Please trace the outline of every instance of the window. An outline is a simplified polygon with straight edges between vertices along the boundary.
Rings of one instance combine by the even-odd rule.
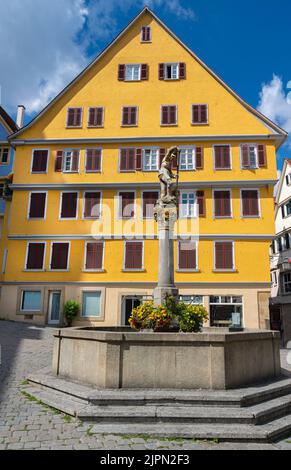
[[[162,106],[161,109],[161,125],[176,125],[177,123],[177,106],[175,105],[169,105],[165,106]]]
[[[101,207],[101,193],[99,192],[85,192],[84,195],[84,212],[83,216],[86,220],[87,218],[91,219],[96,219],[100,217]]]
[[[48,150],[35,150],[33,151],[32,160],[32,167],[31,172],[34,173],[45,173],[47,172],[48,154]]]
[[[277,239],[278,252],[282,252],[283,250],[283,246],[282,239],[283,238],[279,237]]]
[[[184,63],[162,63],[160,64],[159,65],[159,80],[179,80],[186,79],[186,64]]]
[[[291,272],[284,274],[283,277],[284,292],[287,294],[287,293],[291,293]]]
[[[79,150],[67,150],[64,152],[63,165],[63,172],[76,172],[76,174],[79,170]]]
[[[43,270],[44,264],[45,244],[44,242],[40,243],[33,242],[29,242],[28,245],[27,249],[27,253],[25,269],[28,270]]]
[[[290,249],[290,235],[289,233],[285,233],[284,238],[284,247],[286,250]]]
[[[234,246],[233,242],[228,242],[224,241],[222,242],[214,242],[215,248],[215,270],[232,270],[234,269],[234,265],[233,252]]]
[[[141,42],[150,42],[151,40],[151,27],[147,26],[143,26],[141,29]]]
[[[230,327],[228,326],[242,327],[243,323],[243,301],[242,296],[210,296],[210,326],[221,327]]]
[[[202,305],[204,304],[203,297],[204,296],[196,295],[183,295],[179,296],[179,298],[180,301],[190,305]]]
[[[199,124],[208,124],[208,105],[204,104],[194,104],[196,105],[192,105],[192,124],[196,125]]]
[[[67,127],[82,127],[82,109],[81,107],[77,107],[75,108],[68,108],[67,115]]]
[[[103,127],[104,123],[104,108],[102,107],[91,107],[89,108],[88,121],[88,127]]]
[[[61,193],[61,211],[60,218],[63,219],[75,219],[77,216],[77,207],[78,193],[76,192],[65,192]]]
[[[86,291],[88,292],[83,292],[82,307],[82,317],[100,317],[101,315],[101,292],[99,291]]]
[[[9,155],[10,149],[5,147],[6,148],[0,148],[0,164],[7,164],[9,161]]]
[[[289,175],[286,175],[286,183],[288,186],[291,185],[291,174],[287,174]]]
[[[53,270],[67,270],[68,268],[69,252],[69,243],[67,242],[53,242],[52,244],[51,257],[50,269]]]
[[[241,190],[242,208],[242,216],[245,217],[259,217],[260,213],[259,206],[259,191],[257,190]]]
[[[41,291],[23,291],[22,293],[21,308],[22,311],[40,311],[41,309]]]
[[[137,107],[123,107],[122,112],[122,125],[125,126],[136,126],[137,124]]]
[[[182,241],[179,242],[178,264],[178,269],[181,270],[196,270],[197,268],[197,249],[196,242]]]
[[[139,270],[143,269],[143,242],[132,241],[128,241],[126,242],[125,243],[125,257],[124,266],[125,270]]]
[[[141,66],[140,64],[125,65],[125,80],[128,81],[138,81],[140,80]]]
[[[31,219],[41,219],[45,218],[46,205],[46,201],[47,193],[34,192],[30,194],[29,209],[28,214],[28,218]]]
[[[282,216],[284,218],[285,218],[291,215],[291,198],[287,203],[287,204],[281,206]]]
[[[147,149],[143,149],[143,170],[146,171],[156,171],[158,170],[159,158],[159,150],[155,148],[145,148]]]
[[[125,219],[128,218],[133,218],[135,215],[135,193],[133,192],[120,192],[119,195],[119,211],[120,217]]]
[[[119,170],[121,172],[134,172],[136,169],[136,159],[142,160],[141,159],[141,149],[138,153],[135,148],[124,148],[120,149]],[[138,161],[140,167],[141,166],[141,162],[140,160],[139,162]]]
[[[194,170],[195,168],[195,151],[194,147],[189,147],[191,148],[181,148],[180,151],[180,155],[179,162],[180,170]]]
[[[231,158],[230,145],[216,145],[215,144],[214,149],[215,169],[218,170],[223,169],[223,170],[227,169],[231,169]]]
[[[214,198],[214,216],[217,218],[227,218],[232,216],[231,199],[231,191],[229,190],[214,190],[213,194]]]
[[[272,274],[273,284],[276,285],[277,285],[278,281],[277,273],[275,270]]]
[[[85,264],[85,270],[102,270],[103,268],[103,252],[104,246],[103,242],[88,242],[86,243]]]
[[[241,147],[241,164],[242,168],[253,169],[264,167],[267,165],[266,152],[266,146],[259,144],[242,144]]]
[[[153,218],[153,215],[154,207],[159,197],[159,195],[158,191],[145,191],[142,196],[143,210],[143,218]]]
[[[182,192],[180,198],[180,210],[181,218],[191,218],[196,217],[196,210],[195,206],[196,200],[195,193],[193,192]]]
[[[86,173],[100,173],[101,171],[102,151],[101,149],[87,149],[86,152],[86,158],[85,169]]]

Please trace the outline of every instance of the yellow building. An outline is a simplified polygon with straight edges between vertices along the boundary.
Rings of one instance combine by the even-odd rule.
[[[270,294],[269,247],[274,234],[273,188],[277,178],[276,163],[276,150],[285,140],[287,133],[247,104],[216,75],[165,26],[149,9],[145,8],[97,58],[29,124],[11,136],[11,142],[16,149],[13,185],[13,199],[6,211],[6,238],[1,249],[6,255],[1,281],[1,317],[43,324],[57,324],[62,322],[62,310],[65,300],[78,300],[82,308],[76,324],[114,325],[125,324],[132,307],[151,294],[157,282],[158,252],[156,225],[152,217],[153,205],[158,196],[157,170],[167,148],[176,144],[181,148],[180,169],[180,215],[175,243],[175,280],[181,295],[187,300],[204,304],[209,311],[211,325],[226,325],[236,312],[236,321],[249,328],[268,327],[268,299]]]

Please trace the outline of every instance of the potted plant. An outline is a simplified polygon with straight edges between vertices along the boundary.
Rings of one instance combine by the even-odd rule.
[[[66,319],[67,325],[69,327],[71,326],[74,319],[78,314],[80,309],[80,306],[78,302],[74,300],[70,300],[66,302],[64,306],[64,315]]]

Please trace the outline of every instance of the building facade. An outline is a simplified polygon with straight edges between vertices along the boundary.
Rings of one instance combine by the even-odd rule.
[[[150,298],[157,281],[158,259],[157,227],[153,217],[153,205],[158,197],[159,185],[157,175],[160,162],[169,147],[175,145],[181,148],[179,181],[180,195],[180,215],[175,238],[175,281],[182,297],[191,302],[203,303],[210,313],[210,324],[216,326],[229,324],[234,313],[240,324],[250,328],[268,328],[270,290],[269,247],[274,235],[273,187],[277,180],[276,150],[286,138],[286,133],[247,104],[218,77],[163,24],[149,9],[145,8],[97,58],[27,126],[11,136],[11,143],[16,149],[14,180],[11,186],[13,193],[6,244],[8,252],[2,277],[1,316],[30,322],[56,324],[62,322],[62,309],[65,301],[72,298],[80,302],[81,310],[75,324],[118,325],[125,324],[132,308],[144,298]]]
[[[270,316],[271,324],[273,328],[281,331],[283,345],[286,346],[291,339],[291,160],[285,159],[280,179],[276,196],[275,213],[275,217],[276,237],[272,243],[271,250],[271,274],[272,286],[270,304]]]

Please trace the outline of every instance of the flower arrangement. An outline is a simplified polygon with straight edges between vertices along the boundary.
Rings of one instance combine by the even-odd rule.
[[[194,305],[183,303],[176,303],[175,298],[170,297],[166,300],[165,305],[160,305],[155,307],[152,301],[148,301],[133,309],[129,322],[132,328],[137,330],[148,329],[152,329],[155,331],[159,331],[168,329],[177,325],[181,332],[197,332],[201,331],[203,324],[208,319],[208,314],[205,308],[201,305]]]

